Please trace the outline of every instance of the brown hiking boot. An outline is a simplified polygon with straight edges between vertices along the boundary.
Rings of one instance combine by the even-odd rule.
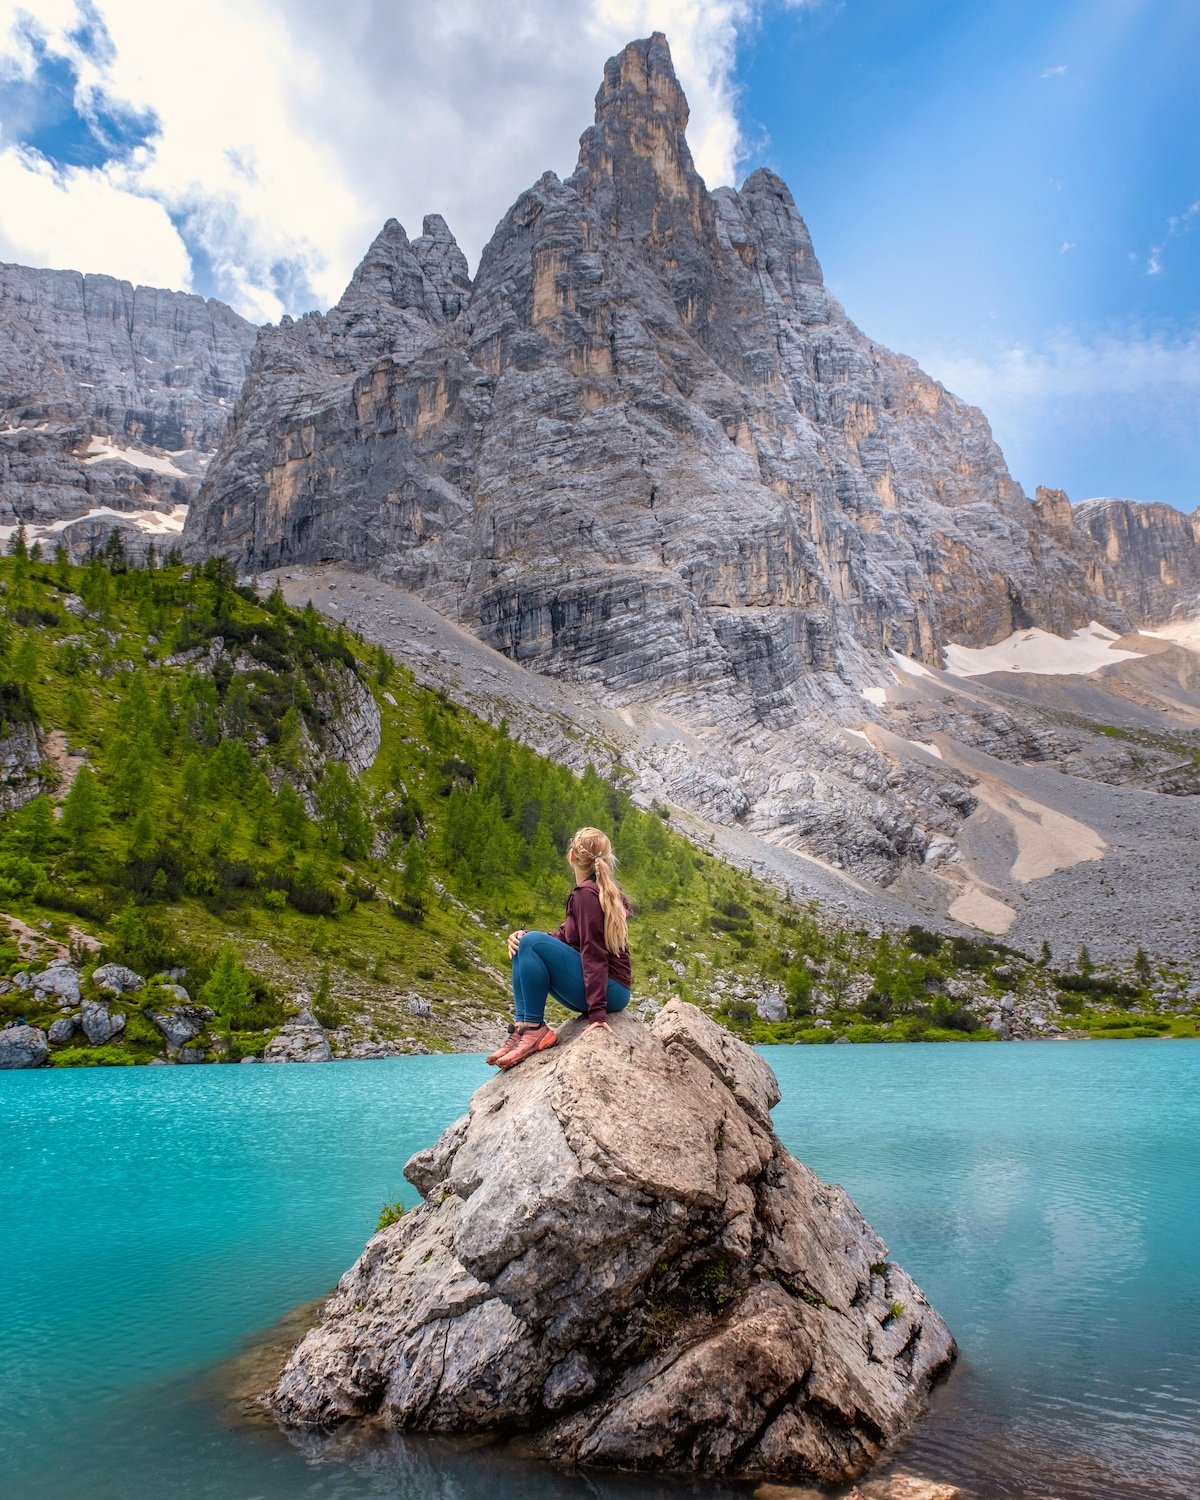
[[[515,1047],[520,1037],[520,1033],[517,1025],[512,1024],[508,1025],[508,1034],[500,1048],[484,1059],[488,1065],[496,1065],[509,1052]]]
[[[557,1034],[544,1023],[537,1026],[527,1026],[518,1034],[516,1046],[502,1055],[496,1065],[503,1070],[507,1070],[517,1065],[533,1054],[554,1046],[557,1042]]]

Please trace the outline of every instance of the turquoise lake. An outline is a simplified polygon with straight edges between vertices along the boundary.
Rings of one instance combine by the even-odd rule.
[[[360,1458],[308,1457],[281,1437],[233,1424],[214,1391],[214,1370],[289,1310],[326,1292],[359,1252],[386,1200],[417,1201],[401,1174],[405,1160],[455,1118],[490,1072],[480,1056],[435,1056],[358,1063],[0,1073],[0,1268],[0,1494],[19,1500],[357,1500],[362,1497],[516,1500],[748,1494],[746,1487],[565,1475],[482,1449],[414,1441]],[[1194,1500],[1200,1493],[1200,1043],[1151,1041],[764,1048],[784,1090],[774,1123],[786,1145],[827,1180],[841,1182],[956,1333],[963,1357],[903,1460],[907,1468],[993,1496],[1057,1496],[1067,1500]]]

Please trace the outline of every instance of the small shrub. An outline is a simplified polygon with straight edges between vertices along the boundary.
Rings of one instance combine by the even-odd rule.
[[[399,1221],[405,1213],[404,1204],[397,1200],[385,1204],[382,1208],[376,1228],[376,1233]]]
[[[136,1058],[119,1046],[107,1045],[95,1047],[80,1046],[60,1048],[51,1055],[51,1062],[54,1067],[123,1066],[134,1065]]]
[[[908,926],[905,935],[907,945],[913,953],[923,956],[930,957],[936,955],[942,947],[942,936],[916,924]]]

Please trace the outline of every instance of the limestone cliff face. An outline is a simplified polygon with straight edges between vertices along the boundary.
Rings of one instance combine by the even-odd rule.
[[[1200,615],[1200,513],[1185,515],[1164,504],[1140,504],[1121,499],[1102,498],[1085,501],[1074,508],[1073,522],[1083,536],[1099,550],[1102,561],[1097,564],[1097,587],[1106,597],[1116,602],[1136,624],[1153,624],[1167,619],[1174,611],[1189,615]]]
[[[440,219],[411,245],[395,221],[385,227],[336,309],[262,332],[246,387],[185,533],[193,556],[220,549],[251,570],[297,561],[339,560],[406,582],[506,651],[548,669],[596,675],[622,695],[732,688],[752,717],[787,715],[810,700],[820,675],[851,676],[861,655],[889,646],[934,663],[945,641],[989,642],[1033,621],[1059,629],[1084,623],[1096,610],[1085,559],[1059,544],[1008,473],[985,420],[906,360],[865,338],[826,289],[809,235],[783,182],[760,170],[737,191],[705,189],[686,146],[687,105],[659,35],[610,60],[572,178],[545,174],[508,212],[485,251],[473,287]]]
[[[218,443],[242,383],[255,337],[255,328],[223,304],[191,295],[133,285],[110,277],[1,264],[0,269],[0,524],[48,524],[103,506],[125,512],[187,503],[197,490],[204,463]]]

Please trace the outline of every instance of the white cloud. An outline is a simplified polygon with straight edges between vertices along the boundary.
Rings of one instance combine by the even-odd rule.
[[[114,173],[84,169],[56,170],[38,154],[14,148],[0,149],[0,259],[37,266],[102,272],[139,283],[191,290],[192,270],[186,247],[161,204],[123,189]]]
[[[1091,494],[1123,494],[1145,498],[1168,496],[1179,507],[1190,511],[1196,504],[1195,472],[1200,456],[1194,415],[1200,402],[1200,328],[1175,336],[1154,329],[1134,329],[1091,337],[1065,330],[1035,345],[999,346],[985,353],[930,347],[913,351],[923,367],[955,394],[983,410],[1014,473],[1030,488],[1038,483],[1065,484],[1075,499]]]
[[[1163,267],[1162,258],[1169,241],[1189,232],[1200,215],[1200,200],[1196,200],[1180,213],[1169,217],[1166,231],[1161,241],[1152,247],[1147,258],[1146,275],[1151,276],[1162,275]]]
[[[256,320],[334,302],[383,219],[395,214],[415,236],[425,212],[443,212],[472,263],[509,204],[547,168],[569,174],[605,60],[632,38],[664,30],[693,113],[688,136],[698,168],[711,185],[732,181],[742,149],[732,77],[737,33],[753,25],[766,0],[503,0],[469,0],[423,8],[379,0],[332,8],[323,0],[206,0],[204,7],[164,5],[158,0],[92,0],[113,44],[85,53],[76,31],[79,13],[72,0],[40,0],[32,23],[11,0],[0,0],[0,68],[32,73],[28,26],[79,70],[76,109],[94,112],[97,102],[155,115],[160,129],[130,159],[87,174],[88,203],[71,216],[82,178],[58,173],[63,202],[44,235],[21,234],[7,200],[0,200],[0,241],[24,261],[62,260],[56,245],[78,246],[83,269],[128,274],[131,263],[149,266],[148,279],[179,286],[187,274],[162,227],[173,219],[212,266],[219,294]],[[15,160],[34,181],[21,183],[27,195],[42,183],[47,169],[25,154]],[[113,251],[122,240],[143,241],[117,263]],[[94,241],[91,228],[98,221],[109,227]]]
[[[1043,79],[1058,78],[1066,75],[1068,68],[1068,64],[1058,64],[1045,68],[1039,76]]]
[[[1070,252],[1077,248],[1076,242],[1072,242],[1064,241],[1060,247],[1060,254],[1065,254]]]
[[[951,390],[989,413],[1000,405],[1030,405],[1049,399],[1108,395],[1169,400],[1173,394],[1193,401],[1200,396],[1200,331],[1176,337],[1137,329],[1088,339],[1070,331],[1060,332],[1036,346],[1016,345],[998,348],[987,355],[931,347],[917,354],[921,365]]]

